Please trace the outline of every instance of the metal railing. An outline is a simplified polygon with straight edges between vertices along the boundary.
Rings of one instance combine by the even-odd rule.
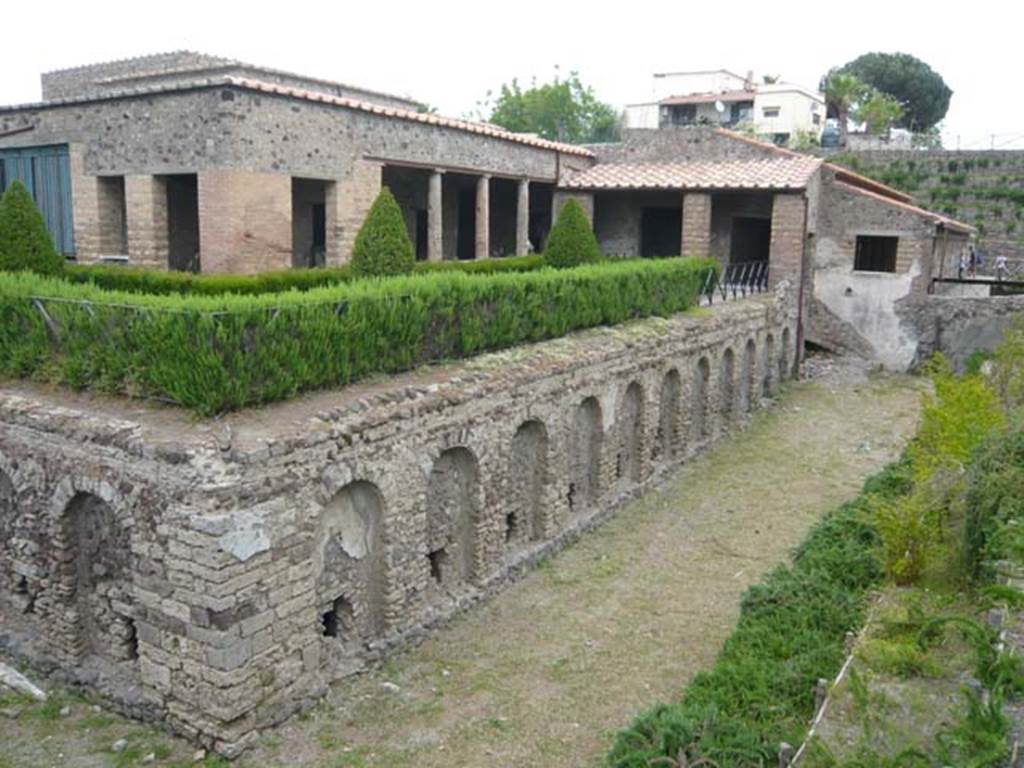
[[[716,293],[720,295],[722,301],[741,298],[754,294],[767,292],[769,287],[769,261],[750,261],[727,264],[717,281],[714,271],[709,273],[702,288],[701,293],[707,300],[708,305],[712,304]]]

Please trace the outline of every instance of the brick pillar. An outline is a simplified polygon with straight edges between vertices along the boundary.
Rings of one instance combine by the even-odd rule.
[[[237,170],[213,170],[198,173],[199,242],[201,271],[205,273],[228,272],[249,274],[269,270],[290,268],[292,263],[292,196],[290,176]]]
[[[380,192],[382,184],[382,164],[361,160],[356,160],[348,175],[335,181],[326,191],[325,210],[327,242],[326,246],[327,262],[328,266],[338,266],[350,260],[356,236],[370,208]]]
[[[707,193],[687,193],[683,195],[682,217],[681,250],[683,256],[693,256],[706,257],[710,255],[710,247],[712,204],[711,195]]]
[[[166,181],[162,177],[149,175],[125,175],[125,184],[127,244],[129,258],[133,264],[167,268],[169,248],[167,213],[167,194]]]
[[[443,207],[442,184],[443,174],[439,171],[433,171],[430,176],[428,184],[428,224],[427,247],[428,261],[443,261]]]
[[[773,200],[769,265],[769,284],[772,289],[781,279],[789,279],[795,288],[798,284],[801,271],[804,241],[806,234],[806,210],[804,198],[801,194],[781,194],[775,194]]]
[[[523,179],[518,182],[517,216],[516,221],[516,247],[515,254],[520,256],[529,253],[529,213],[530,201],[529,180]]]
[[[71,144],[69,148],[69,163],[72,209],[73,240],[76,258],[80,261],[93,261],[102,253],[100,230],[100,216],[97,177],[84,174],[84,160],[81,145]]]
[[[477,260],[490,258],[490,226],[490,198],[489,194],[490,188],[490,176],[484,175],[477,178],[476,192],[475,239],[475,256]]]

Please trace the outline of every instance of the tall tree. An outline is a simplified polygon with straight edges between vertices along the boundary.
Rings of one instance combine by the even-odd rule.
[[[941,76],[923,61],[906,53],[875,53],[865,54],[841,67],[841,71],[855,76],[868,85],[893,98],[903,106],[904,112],[895,125],[924,133],[939,123],[947,113],[952,92]]]
[[[853,113],[854,117],[857,121],[865,123],[867,132],[876,135],[887,133],[891,126],[902,117],[904,110],[902,105],[891,96],[870,87],[867,93],[856,106]]]
[[[510,84],[502,84],[498,98],[491,103],[490,98],[481,104],[479,110],[487,121],[516,132],[531,132],[547,139],[572,143],[592,143],[618,140],[619,117],[612,107],[597,98],[592,88],[583,85],[577,72],[571,72],[568,78],[562,80],[556,75],[552,83],[534,84],[524,90],[515,78]]]
[[[856,77],[834,69],[826,77],[823,84],[825,99],[829,109],[835,113],[839,129],[839,143],[843,146],[847,144],[848,124],[851,111],[858,102],[862,100],[867,91],[865,84]]]

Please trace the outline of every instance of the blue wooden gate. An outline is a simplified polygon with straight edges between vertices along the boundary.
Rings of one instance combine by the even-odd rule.
[[[74,250],[70,174],[68,150],[67,145],[56,145],[10,149],[0,149],[0,187],[4,190],[16,179],[21,181],[29,190],[41,212],[58,251],[67,256],[74,256]]]

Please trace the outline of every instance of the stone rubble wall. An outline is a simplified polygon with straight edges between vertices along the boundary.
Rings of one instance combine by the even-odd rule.
[[[794,368],[795,311],[785,283],[777,293],[662,319],[649,319],[483,356],[453,365],[196,424],[177,412],[124,401],[107,404],[28,389],[0,389],[0,650],[96,691],[133,715],[154,719],[231,757],[265,728],[316,702],[331,681],[359,670],[499,589],[511,578],[557,550],[743,420]],[[105,522],[91,537],[83,531],[83,513]],[[110,581],[127,579],[131,589],[110,590]]]

